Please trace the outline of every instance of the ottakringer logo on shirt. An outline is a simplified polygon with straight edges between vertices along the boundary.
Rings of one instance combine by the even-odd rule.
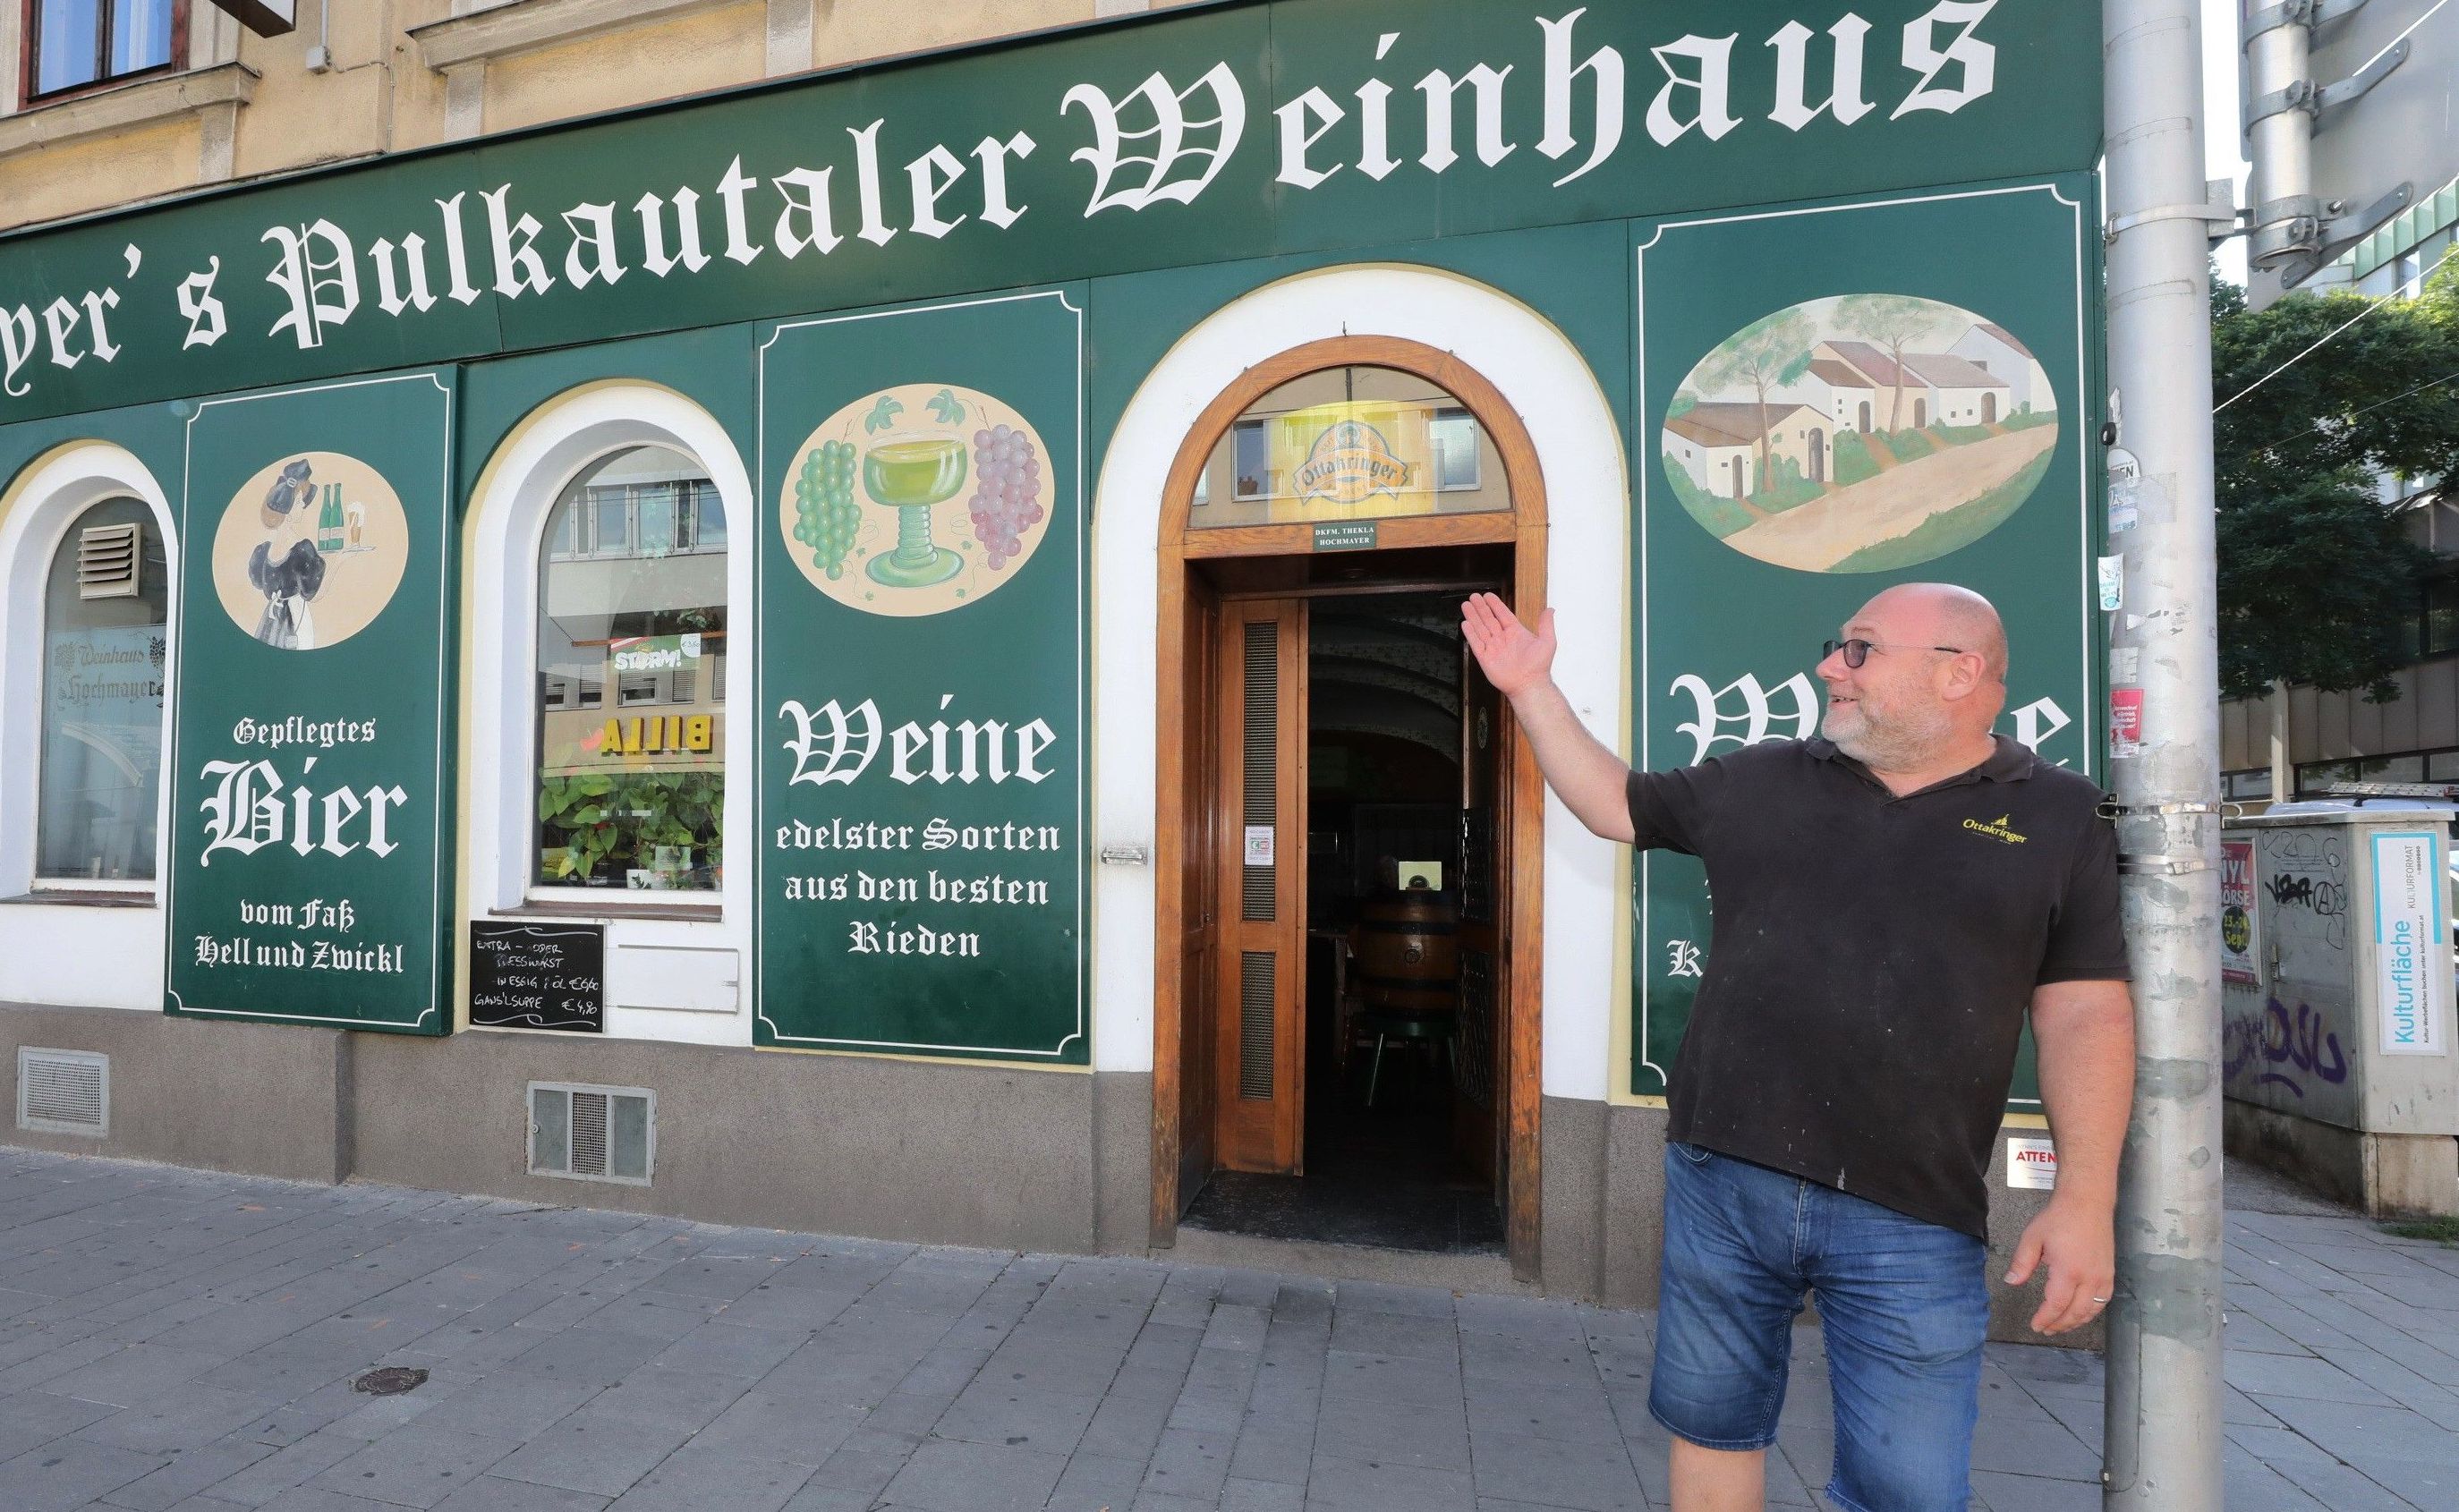
[[[2028,837],[2009,829],[2012,814],[2007,814],[1987,823],[1972,819],[1964,820],[1963,829],[2012,845],[2027,843]]]

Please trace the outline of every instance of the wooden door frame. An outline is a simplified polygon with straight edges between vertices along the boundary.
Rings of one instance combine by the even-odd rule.
[[[1378,522],[1380,547],[1512,545],[1514,608],[1532,623],[1545,606],[1547,510],[1545,481],[1533,442],[1518,413],[1490,380],[1439,348],[1394,336],[1351,336],[1302,344],[1247,369],[1202,411],[1174,456],[1161,502],[1158,577],[1154,1026],[1151,1231],[1157,1243],[1173,1236],[1177,1223],[1183,1010],[1180,954],[1187,809],[1185,601],[1190,561],[1232,556],[1300,556],[1312,552],[1312,525],[1304,523],[1187,530],[1194,488],[1219,440],[1242,412],[1270,391],[1311,372],[1354,365],[1404,371],[1445,389],[1474,415],[1494,442],[1511,490],[1510,513],[1400,517]],[[1542,1002],[1545,789],[1533,750],[1525,740],[1513,739],[1505,703],[1508,764],[1502,789],[1509,810],[1511,889],[1504,917],[1513,948],[1501,1015],[1504,1049],[1505,1227],[1507,1252],[1516,1277],[1537,1280],[1541,1231]]]

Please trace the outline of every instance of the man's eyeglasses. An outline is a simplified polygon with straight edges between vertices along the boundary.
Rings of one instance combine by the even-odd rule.
[[[1841,641],[1831,640],[1824,642],[1821,661],[1841,651],[1845,666],[1850,669],[1862,669],[1872,649],[1917,649],[1961,655],[1964,649],[1940,645],[1926,646],[1881,642],[1855,639]]]

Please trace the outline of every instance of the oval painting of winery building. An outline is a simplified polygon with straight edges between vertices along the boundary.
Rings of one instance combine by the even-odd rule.
[[[1981,538],[2009,518],[2034,492],[2050,466],[2060,426],[2056,400],[2046,371],[2018,336],[1987,318],[1946,304],[1912,296],[1874,293],[1822,299],[1787,307],[1755,321],[1711,350],[1689,373],[1665,417],[1661,439],[1667,479],[1689,514],[1725,544],[1755,558],[1803,572],[1889,572],[1934,559]]]

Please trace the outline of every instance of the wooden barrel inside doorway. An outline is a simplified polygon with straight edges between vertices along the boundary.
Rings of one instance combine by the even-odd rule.
[[[1363,996],[1368,1005],[1384,1010],[1422,1014],[1454,1012],[1458,1005],[1458,909],[1450,896],[1427,892],[1396,892],[1378,896],[1365,904],[1358,927],[1358,966]]]

